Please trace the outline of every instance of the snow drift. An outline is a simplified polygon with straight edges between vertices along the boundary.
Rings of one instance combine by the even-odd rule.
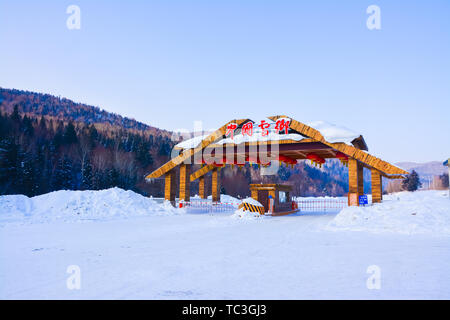
[[[413,234],[428,233],[450,235],[450,201],[447,191],[441,191],[429,190],[431,191],[402,192],[390,195],[384,197],[383,203],[375,204],[369,207],[349,207],[342,210],[324,229],[335,231],[339,230],[362,231],[377,233],[386,232],[406,234]]]
[[[9,195],[0,197],[0,223],[9,222],[43,222],[57,220],[69,221],[106,219],[117,217],[125,218],[155,214],[175,214],[184,213],[183,209],[177,209],[168,203],[158,203],[154,200],[131,191],[126,191],[119,188],[112,188],[110,189],[95,191],[73,191],[61,190],[30,198],[23,195]]]

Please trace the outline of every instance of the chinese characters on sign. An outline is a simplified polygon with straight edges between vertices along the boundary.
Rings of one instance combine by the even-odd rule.
[[[284,134],[288,134],[290,123],[290,119],[280,119],[275,122],[275,132],[278,134],[284,131]],[[253,136],[253,122],[248,122],[243,125],[241,131],[241,135]],[[268,136],[269,134],[270,123],[266,122],[265,120],[261,120],[261,122],[258,126],[261,130],[261,136]],[[237,123],[231,123],[227,125],[226,136],[230,136],[234,140],[234,132],[237,128]]]

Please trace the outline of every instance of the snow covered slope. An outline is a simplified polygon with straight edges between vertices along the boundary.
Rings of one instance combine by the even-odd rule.
[[[377,232],[389,232],[405,234],[428,233],[450,235],[450,201],[448,195],[448,191],[443,191],[429,190],[431,191],[402,192],[391,195],[385,196],[383,202],[369,207],[349,207],[344,209],[331,221],[327,227],[330,230],[343,230]]]
[[[128,191],[118,188],[113,188],[109,189],[96,191],[71,191],[61,190],[30,198],[22,195],[16,195],[0,196],[0,223],[5,222],[33,223],[57,220],[70,221],[93,220],[117,218],[126,218],[156,214],[170,214],[181,213],[183,210],[175,209],[168,203],[159,204],[150,198],[143,196],[132,191]]]

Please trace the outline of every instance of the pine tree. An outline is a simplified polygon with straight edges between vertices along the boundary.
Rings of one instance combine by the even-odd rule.
[[[88,157],[86,157],[83,162],[81,170],[81,189],[83,190],[87,190],[92,189],[93,178],[92,175],[92,167],[90,161]]]
[[[63,136],[63,143],[66,144],[72,144],[77,142],[77,135],[75,129],[75,128],[72,122],[69,122],[65,129]]]
[[[406,179],[403,180],[402,185],[403,189],[409,191],[416,191],[422,185],[418,174],[415,170],[413,170],[410,175],[407,176]]]
[[[55,190],[59,190],[63,189],[68,190],[75,189],[74,186],[72,176],[72,161],[66,156],[64,156],[59,159],[56,167],[53,174],[52,189]]]

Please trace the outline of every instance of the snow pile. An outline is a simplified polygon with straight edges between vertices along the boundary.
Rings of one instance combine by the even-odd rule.
[[[151,214],[176,214],[183,213],[183,210],[174,208],[170,203],[158,204],[155,200],[143,196],[132,191],[128,191],[118,188],[113,188],[109,189],[96,191],[73,191],[61,190],[30,198],[22,195],[9,195],[0,197],[0,223],[7,222],[43,222],[57,220],[69,221],[86,220],[96,220],[108,218],[121,217],[125,218],[135,216],[143,216]]]
[[[231,217],[235,219],[253,220],[261,217],[261,214],[258,212],[253,212],[246,210],[245,211],[243,207],[239,209],[235,211],[235,212]],[[249,197],[242,200],[242,203],[247,203],[252,205],[261,207],[263,206],[261,203],[250,197]]]
[[[222,194],[220,196],[220,202],[223,203],[228,203],[237,205],[241,203],[241,200],[238,199],[234,197],[228,195]],[[212,201],[212,195],[209,195],[207,199],[208,201]],[[198,197],[196,194],[195,199],[199,199],[201,200],[199,196]],[[192,200],[193,196],[192,198],[191,196],[191,202]]]
[[[256,206],[262,207],[263,205],[261,203],[254,199],[250,197],[243,199],[242,202],[250,204]]]
[[[262,216],[257,212],[253,212],[246,210],[243,209],[245,208],[243,208],[236,210],[231,216],[231,218],[236,219],[251,220],[255,220],[260,218]]]
[[[429,190],[431,191],[403,192],[384,197],[383,203],[376,204],[368,207],[349,207],[342,210],[324,229],[336,231],[340,230],[365,231],[376,233],[386,232],[406,234],[419,234],[428,233],[450,235],[450,202],[447,191],[441,191]]]

